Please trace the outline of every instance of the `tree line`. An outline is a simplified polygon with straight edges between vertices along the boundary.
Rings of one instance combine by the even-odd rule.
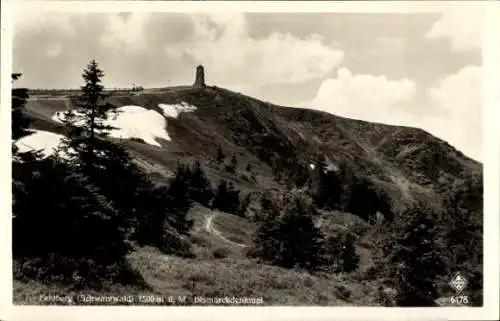
[[[445,201],[446,206],[441,210],[432,209],[426,204],[419,202],[412,204],[386,224],[374,226],[373,240],[375,251],[374,265],[366,278],[374,278],[383,283],[383,286],[395,289],[396,295],[391,297],[380,290],[378,301],[386,306],[411,306],[415,307],[436,306],[435,300],[442,296],[451,295],[450,289],[442,288],[443,284],[447,285],[454,273],[458,271],[469,280],[469,302],[474,306],[482,306],[483,277],[482,272],[482,224],[481,220],[482,188],[477,177],[469,177],[456,183]],[[252,244],[247,255],[268,264],[276,265],[286,268],[298,268],[314,273],[324,271],[336,273],[340,272],[349,273],[358,270],[360,257],[356,249],[356,237],[349,231],[335,235],[325,235],[315,223],[317,212],[314,202],[300,194],[287,193],[276,197],[265,194],[261,199],[262,214]]]
[[[339,163],[336,169],[329,168],[326,163],[324,155],[317,155],[312,168],[296,157],[291,159],[274,158],[272,166],[276,180],[283,183],[289,187],[289,189],[296,188],[304,190],[309,197],[313,199],[315,205],[319,208],[329,210],[338,210],[348,212],[354,214],[367,221],[373,221],[376,217],[377,212],[383,215],[386,220],[392,220],[394,215],[391,200],[388,194],[382,189],[376,186],[373,181],[361,174],[364,171],[357,169],[355,164],[349,163],[344,161]]]
[[[254,235],[253,244],[247,253],[249,257],[257,258],[264,262],[286,268],[298,268],[313,272],[318,271],[341,272],[352,272],[358,268],[359,258],[354,245],[354,236],[349,232],[333,236],[326,236],[315,224],[315,219],[318,215],[316,208],[308,198],[296,193],[284,193],[273,197],[265,193],[261,199],[261,212],[257,230]]]

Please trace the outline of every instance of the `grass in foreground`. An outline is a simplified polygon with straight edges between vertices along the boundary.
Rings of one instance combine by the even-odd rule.
[[[236,243],[241,244],[250,244],[252,239],[253,228],[247,219],[233,215],[217,211],[212,221],[213,227],[217,230],[228,239]]]
[[[67,291],[59,287],[38,282],[14,282],[14,304],[45,304],[40,301],[40,295],[54,294],[78,296],[83,294],[104,295],[128,295],[153,294],[164,297],[171,296],[187,296],[188,300],[194,296],[215,297],[223,297],[227,296],[263,298],[264,305],[279,305],[298,306],[303,305],[336,306],[359,305],[378,305],[374,302],[377,287],[376,283],[363,283],[352,280],[346,275],[322,276],[260,264],[243,258],[207,259],[185,259],[177,257],[164,255],[153,248],[142,248],[128,255],[128,262],[138,271],[152,289],[147,291],[118,285],[104,288],[100,291]]]

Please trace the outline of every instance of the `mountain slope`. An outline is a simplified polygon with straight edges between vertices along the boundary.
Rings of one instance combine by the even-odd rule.
[[[441,192],[449,190],[455,181],[471,173],[482,174],[482,164],[468,158],[445,142],[419,129],[373,123],[345,118],[314,110],[278,106],[224,89],[213,87],[199,89],[185,86],[135,92],[111,92],[107,102],[128,111],[139,111],[135,114],[127,114],[115,124],[126,127],[114,139],[122,139],[138,165],[147,172],[154,181],[165,182],[172,176],[179,160],[185,162],[199,160],[210,182],[214,185],[221,179],[233,183],[242,195],[251,195],[251,202],[245,218],[215,211],[198,205],[190,212],[197,223],[191,239],[196,249],[197,258],[193,260],[162,255],[154,251],[139,249],[128,258],[156,285],[155,289],[163,294],[172,281],[190,284],[199,277],[206,293],[219,286],[213,276],[206,279],[195,265],[212,269],[220,263],[213,260],[216,255],[229,257],[224,263],[231,280],[229,286],[232,292],[241,286],[239,282],[246,274],[232,269],[241,267],[257,270],[264,266],[246,261],[242,244],[249,245],[252,231],[256,228],[251,216],[260,213],[259,196],[266,190],[284,191],[292,188],[277,175],[281,171],[312,170],[322,155],[330,168],[338,168],[347,163],[362,177],[370,181],[389,196],[394,212],[398,213],[412,202],[423,201],[431,207],[442,208],[444,199]],[[355,215],[338,210],[321,210],[316,223],[327,235],[339,234],[348,229],[357,237],[357,251],[362,254],[360,273],[368,272],[373,263],[373,254],[378,250],[369,234],[370,225]],[[75,92],[31,92],[26,108],[34,129],[65,135],[65,128],[58,119],[60,112],[75,107]],[[361,275],[347,276],[312,276],[305,288],[330,292],[323,282],[334,283],[341,279],[351,289],[355,289]],[[160,262],[164,260],[174,262],[176,273],[180,273],[188,265],[189,280],[182,279],[170,280],[169,276],[152,273],[155,267],[145,261]],[[295,289],[288,301],[298,304],[304,300],[288,278],[285,285],[277,285],[268,301],[284,303],[280,296],[291,289]],[[273,267],[268,274],[259,274],[259,282],[272,275],[284,274],[283,270]],[[377,283],[372,281],[367,288],[359,289],[360,297],[375,290]],[[226,164],[221,164],[215,159],[219,146],[226,156]],[[237,171],[227,171],[228,160],[236,156]],[[313,298],[314,303],[333,302],[336,298],[325,296]],[[341,298],[344,303],[367,303],[366,300]],[[157,123],[149,123],[143,114],[152,115]],[[142,139],[148,135],[156,136],[154,140]],[[193,294],[197,288],[190,288]]]
[[[233,177],[236,185],[244,185],[245,189],[260,189],[264,184],[278,189],[280,185],[270,179],[274,159],[281,159],[288,166],[292,163],[313,164],[317,154],[323,154],[332,167],[336,167],[341,161],[353,164],[376,184],[386,190],[398,204],[418,199],[437,201],[436,191],[444,189],[464,172],[482,172],[482,164],[468,158],[448,144],[422,130],[408,127],[393,126],[344,118],[323,112],[305,109],[280,107],[223,89],[212,87],[197,89],[189,87],[176,87],[144,93],[113,93],[108,101],[116,106],[135,105],[162,112],[158,104],[188,104],[196,107],[196,111],[181,113],[177,118],[167,117],[167,129],[170,141],[161,140],[159,147],[132,141],[127,142],[136,155],[145,161],[172,169],[177,159],[194,157],[203,159],[213,176],[223,175],[211,162],[218,145],[229,154],[234,154],[242,164],[252,163],[262,180],[253,185]],[[54,113],[72,107],[73,97],[60,94],[45,98],[32,93],[32,98],[28,103],[29,114],[35,119],[34,128],[62,133],[63,128],[51,119]]]

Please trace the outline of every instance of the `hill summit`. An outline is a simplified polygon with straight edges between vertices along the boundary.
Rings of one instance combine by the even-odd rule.
[[[137,106],[136,110],[150,111],[151,115],[164,118],[164,127],[170,139],[158,137],[155,144],[140,144],[139,129],[135,138],[130,135],[129,147],[139,158],[147,162],[170,168],[179,157],[200,157],[208,162],[219,146],[233,154],[244,163],[250,163],[259,173],[263,184],[274,188],[281,183],[268,177],[274,177],[273,171],[299,167],[309,168],[318,161],[320,155],[330,168],[337,168],[342,163],[348,163],[390,194],[397,203],[415,200],[436,200],[437,191],[442,190],[466,172],[482,173],[482,165],[466,156],[445,142],[420,129],[408,127],[394,126],[350,119],[314,110],[278,106],[218,87],[203,87],[203,68],[197,68],[195,87],[177,87],[149,90],[139,93],[113,92],[107,100],[116,107]],[[27,106],[28,113],[34,120],[33,126],[37,129],[63,134],[64,128],[53,116],[74,106],[74,92],[46,93],[32,91]],[[261,183],[241,182],[234,176],[235,184],[254,190],[261,190]],[[149,126],[147,119],[141,119],[141,113],[138,113],[125,123],[137,122]],[[164,112],[168,107],[175,112]]]

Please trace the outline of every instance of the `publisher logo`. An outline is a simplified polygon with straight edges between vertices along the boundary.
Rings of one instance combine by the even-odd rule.
[[[450,281],[449,283],[450,287],[456,291],[457,293],[458,294],[462,292],[467,286],[468,282],[466,278],[461,274],[457,272],[458,273],[455,273],[453,277]]]

